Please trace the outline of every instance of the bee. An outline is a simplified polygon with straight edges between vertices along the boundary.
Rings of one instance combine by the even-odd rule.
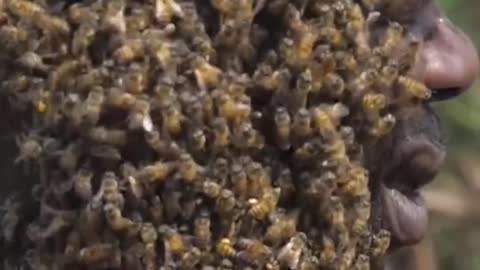
[[[35,71],[46,72],[49,68],[43,61],[42,57],[36,53],[31,51],[28,51],[23,54],[17,59],[17,63],[21,66],[30,70]]]
[[[127,28],[126,23],[124,11],[125,11],[125,1],[121,0],[109,0],[106,5],[106,8],[104,16],[102,20],[103,28],[107,29],[115,33],[119,33],[121,34],[125,33]]]
[[[273,246],[278,246],[281,242],[294,236],[297,230],[296,226],[296,222],[295,218],[291,216],[284,213],[280,213],[278,212],[272,212],[272,215],[277,217],[271,218],[271,225],[267,229],[265,235],[265,241],[272,243]]]
[[[330,200],[330,207],[329,220],[333,228],[340,229],[340,230],[345,227],[345,209],[340,198],[335,196],[331,196],[333,197]]]
[[[382,94],[376,93],[368,93],[363,96],[362,101],[362,106],[366,112],[374,112],[376,113],[385,108],[387,104],[386,96]]]
[[[335,245],[335,242],[329,237],[325,235],[322,238],[322,248],[319,259],[322,266],[330,266],[334,261],[337,257]]]
[[[33,19],[33,23],[45,33],[47,34],[60,35],[67,35],[69,34],[71,30],[69,25],[68,22],[61,18],[49,15],[45,13],[40,13],[36,12],[38,13],[34,13],[32,19]]]
[[[371,206],[369,201],[367,200],[362,200],[356,203],[355,203],[354,207],[356,216],[353,221],[353,223],[351,226],[351,234],[355,236],[359,236],[364,229],[367,227],[371,212]]]
[[[385,32],[380,42],[380,46],[381,50],[383,56],[387,57],[390,56],[402,41],[403,35],[403,29],[402,25],[396,22],[391,22]]]
[[[106,99],[107,103],[112,106],[118,108],[130,110],[133,107],[137,100],[137,98],[133,95],[129,93],[123,91],[117,88],[110,88],[108,91]]]
[[[370,260],[368,256],[364,254],[359,254],[353,265],[353,270],[370,270]]]
[[[409,96],[423,100],[427,100],[431,98],[432,94],[430,90],[425,84],[410,78],[403,76],[399,76],[397,80],[398,85],[402,88],[401,89],[405,91]]]
[[[272,188],[267,190],[266,190],[263,195],[258,201],[254,202],[250,209],[248,213],[257,219],[264,219],[276,206],[279,200],[281,189],[279,188]]]
[[[381,75],[378,82],[379,86],[383,89],[389,89],[392,87],[399,75],[399,68],[400,68],[398,63],[392,60],[382,67],[380,73]]]
[[[70,5],[68,9],[68,18],[74,23],[80,25],[83,23],[88,22],[96,22],[99,20],[99,16],[89,7],[84,6],[82,3],[75,3],[71,5]]]
[[[182,18],[185,16],[182,7],[174,0],[155,0],[155,13],[154,15],[156,19],[159,23],[164,24],[170,23],[173,17],[177,17]]]
[[[375,257],[377,257],[385,254],[390,245],[390,236],[391,236],[389,231],[382,229],[380,231],[373,236],[371,251],[371,254]]]
[[[186,244],[184,240],[182,235],[174,228],[170,227],[167,225],[161,225],[158,229],[159,233],[164,237],[165,248],[175,256],[181,255],[185,252],[186,246]]]
[[[220,215],[227,216],[232,213],[235,207],[237,202],[233,192],[231,190],[227,189],[222,189],[220,195],[217,199],[215,207],[216,210]]]
[[[202,192],[208,197],[214,199],[219,197],[222,191],[222,186],[219,184],[211,180],[207,180],[202,183]]]
[[[34,2],[22,0],[16,0],[14,1],[7,1],[7,9],[13,14],[24,20],[28,20],[26,21],[32,20],[35,14],[39,14],[45,12],[43,8],[39,5]]]
[[[211,227],[210,217],[208,211],[204,210],[200,211],[199,215],[195,218],[194,223],[194,232],[196,244],[198,247],[204,249],[210,246],[212,236]]]
[[[239,164],[233,164],[231,167],[231,174],[230,179],[233,185],[233,190],[236,196],[240,199],[245,199],[248,194],[248,179],[243,167]]]
[[[134,32],[140,32],[144,30],[151,24],[152,20],[151,15],[150,17],[150,12],[146,12],[148,11],[140,6],[137,7],[133,7],[131,11],[131,15],[127,17],[126,21],[127,27],[127,32],[131,33]]]
[[[212,127],[214,135],[214,141],[213,143],[214,147],[218,148],[220,149],[229,145],[231,136],[230,129],[227,122],[224,117],[218,117],[220,118],[215,118],[212,123]]]
[[[202,258],[202,252],[199,248],[195,247],[191,247],[181,258],[180,266],[180,269],[190,270],[188,269],[196,269],[195,267],[201,262]],[[203,266],[202,270],[208,269],[207,266]],[[212,269],[214,269],[213,266]]]
[[[290,115],[289,114],[286,108],[282,107],[278,107],[275,112],[274,120],[276,128],[276,134],[277,142],[282,150],[286,150],[291,147],[290,146],[291,121]]]
[[[73,177],[73,185],[74,191],[77,196],[83,200],[87,201],[91,199],[93,195],[92,188],[92,183],[93,173],[89,170],[85,168],[80,168],[75,174]]]
[[[43,148],[41,143],[37,140],[34,138],[30,138],[25,135],[19,135],[21,136],[16,136],[15,140],[20,153],[18,157],[15,159],[14,163],[17,163],[21,161],[25,161],[29,160],[38,159],[43,153]]]
[[[130,72],[128,72],[126,76],[125,83],[126,91],[135,95],[137,95],[143,93],[145,89],[147,80],[145,72],[141,67],[135,65],[131,68]]]
[[[178,171],[180,175],[181,178],[188,183],[192,183],[193,181],[197,179],[200,173],[200,167],[195,161],[191,155],[187,153],[185,153],[180,155],[180,159],[178,162]]]
[[[323,86],[322,91],[324,91],[333,97],[341,97],[343,94],[346,88],[345,81],[338,74],[334,73],[329,73],[325,75],[323,82]]]
[[[378,77],[379,77],[378,71],[375,69],[366,69],[358,75],[355,79],[348,83],[346,87],[352,92],[355,93],[362,93],[367,90],[371,88],[372,85],[376,82]]]
[[[121,160],[122,159],[122,155],[120,151],[116,148],[112,146],[108,145],[95,145],[91,147],[90,146],[89,153],[90,155],[97,158],[105,160],[117,162]],[[75,162],[77,162],[77,157],[75,157]]]
[[[236,254],[236,250],[234,248],[232,243],[230,239],[226,238],[223,238],[219,240],[216,245],[216,251],[220,256],[225,257],[232,257]]]
[[[103,88],[99,87],[94,87],[90,92],[87,97],[83,105],[83,112],[84,120],[88,123],[92,125],[95,125],[99,120],[102,109],[102,106],[104,102],[105,98],[103,91]]]
[[[96,126],[98,127],[91,128],[88,132],[88,137],[98,143],[105,144],[109,144],[117,146],[122,146],[126,144],[127,142],[127,135],[125,131],[124,130],[116,129],[107,129],[106,127],[102,126]]]
[[[150,208],[149,207],[151,218],[152,216],[152,222],[156,225],[157,225],[161,224],[164,220],[163,213],[164,209],[163,205],[159,196],[157,195],[156,197],[155,195],[151,201]]]
[[[133,226],[135,224],[130,219],[123,217],[120,209],[115,205],[111,203],[108,203],[104,205],[104,209],[105,217],[112,230],[116,232],[124,231]]]
[[[158,162],[145,166],[144,167],[139,169],[134,177],[134,178],[143,183],[147,183],[157,181],[161,181],[165,180],[168,175],[173,171],[175,167],[173,163],[169,162],[165,162],[159,161]]]
[[[201,151],[205,150],[206,140],[207,140],[204,132],[201,128],[195,127],[197,128],[193,128],[193,130],[190,134],[189,142],[191,147],[192,147],[192,150],[197,151]]]
[[[346,250],[339,259],[336,266],[336,269],[343,270],[352,269],[352,264],[355,258],[356,253],[356,249],[354,245],[353,247],[348,247]]]
[[[304,249],[306,248],[307,236],[303,233],[297,233],[295,236],[291,237],[289,241],[281,248],[277,256],[277,259],[280,264],[284,266],[289,267],[289,269],[297,269],[300,262],[300,258]]]
[[[256,162],[251,162],[245,167],[246,172],[249,182],[248,187],[248,191],[249,197],[259,198],[263,194],[265,189],[269,189],[271,186],[271,178],[269,174],[264,167],[260,163]]]
[[[340,187],[341,191],[348,195],[353,197],[357,197],[362,195],[368,193],[368,171],[362,167],[355,165],[349,170],[349,180],[345,184]]]
[[[144,244],[144,252],[143,261],[145,265],[145,269],[155,269],[156,263],[156,258],[157,254],[156,249],[156,242],[158,238],[158,235],[156,230],[152,223],[144,223],[141,228],[140,232],[140,236]]]
[[[381,137],[387,134],[392,130],[396,123],[396,117],[391,114],[386,114],[386,115],[377,119],[368,130],[370,134],[371,135],[375,137]]]
[[[311,115],[307,109],[303,108],[302,108],[297,111],[297,112],[294,117],[292,125],[292,132],[296,138],[298,138],[300,141],[305,138],[309,136],[312,132],[312,119]]]
[[[78,251],[77,260],[81,263],[88,265],[96,264],[102,262],[109,260],[113,255],[115,251],[115,246],[109,243],[98,243],[83,248]]]
[[[207,62],[208,61],[201,57],[197,57],[194,61],[193,66],[195,67],[194,72],[197,83],[198,88],[203,91],[207,91],[207,88],[214,87],[218,86],[222,73],[221,69]]]
[[[146,100],[141,99],[137,99],[133,106],[127,119],[128,121],[128,128],[132,130],[142,129],[147,132],[151,132],[153,129],[153,124],[150,113],[150,103]]]
[[[106,172],[103,177],[102,180],[102,184],[103,198],[105,202],[113,205],[119,209],[123,209],[125,202],[125,200],[122,194],[119,189],[119,185],[116,176],[113,172]]]
[[[73,38],[71,46],[72,46],[72,54],[77,55],[83,54],[89,47],[92,43],[94,39],[96,32],[96,27],[97,26],[92,23],[82,23],[79,27],[75,32]]]
[[[0,28],[0,39],[2,46],[3,48],[3,46],[8,49],[18,49],[23,43],[27,41],[28,35],[27,31],[21,28],[10,25],[5,25]]]
[[[238,242],[239,248],[243,250],[239,252],[234,256],[239,259],[253,265],[263,264],[266,259],[272,254],[272,250],[261,242],[260,240],[255,239],[251,239],[241,238]]]
[[[120,64],[126,64],[131,62],[136,59],[141,57],[144,53],[145,49],[145,46],[143,40],[139,38],[131,38],[133,39],[128,39],[125,43],[114,51],[112,56],[114,60]]]
[[[164,113],[164,127],[166,131],[172,135],[176,135],[177,134],[181,131],[182,127],[183,117],[178,107],[172,104],[170,104],[165,108]]]

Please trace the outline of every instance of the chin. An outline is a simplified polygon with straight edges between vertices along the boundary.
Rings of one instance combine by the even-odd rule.
[[[374,230],[387,229],[391,234],[391,251],[403,246],[413,245],[421,241],[427,232],[429,225],[429,219],[427,207],[421,193],[422,188],[433,180],[444,163],[446,150],[438,118],[429,105],[425,104],[409,111],[399,112],[400,120],[391,134],[374,146],[377,150],[367,161],[371,174],[370,188],[372,193],[372,226]]]

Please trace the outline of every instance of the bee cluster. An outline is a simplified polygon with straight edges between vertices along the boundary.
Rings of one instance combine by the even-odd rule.
[[[24,124],[16,136],[20,153],[16,161],[25,165],[37,179],[32,194],[39,211],[23,232],[15,229],[15,204],[11,202],[3,218],[3,241],[7,243],[26,238],[23,264],[32,269],[368,269],[371,258],[382,255],[389,246],[389,232],[382,230],[374,233],[369,226],[370,211],[369,172],[364,166],[362,144],[386,135],[395,124],[395,106],[429,98],[428,88],[404,76],[414,58],[415,43],[407,42],[400,24],[383,20],[381,14],[372,10],[383,1],[325,0],[85,0],[81,1],[47,0],[4,0],[1,7],[0,56],[7,69],[1,69],[1,91]],[[383,24],[385,30],[378,37],[369,36],[371,25]]]

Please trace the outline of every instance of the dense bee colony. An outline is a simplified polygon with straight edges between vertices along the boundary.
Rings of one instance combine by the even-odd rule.
[[[385,230],[371,231],[368,222],[370,211],[369,172],[364,168],[362,145],[386,135],[395,124],[395,104],[429,98],[427,89],[403,76],[412,60],[414,45],[403,42],[403,29],[399,24],[384,20],[381,13],[371,11],[375,1],[331,0],[256,0],[137,0],[64,1],[60,0],[4,0],[2,4],[0,35],[1,58],[3,62],[1,90],[21,123],[17,139],[20,154],[15,161],[37,179],[31,194],[39,210],[23,231],[15,227],[19,223],[13,198],[3,210],[1,243],[20,243],[23,260],[16,262],[4,258],[4,267],[20,264],[29,269],[368,269],[370,259],[383,254],[389,244],[389,233]],[[368,30],[374,24],[384,24],[384,32],[372,39]]]

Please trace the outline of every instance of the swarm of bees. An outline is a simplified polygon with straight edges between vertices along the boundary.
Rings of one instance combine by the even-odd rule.
[[[370,211],[369,172],[364,166],[362,145],[386,135],[395,124],[395,105],[418,102],[429,97],[428,88],[404,76],[415,56],[416,44],[406,38],[401,25],[384,18],[375,8],[382,1],[362,0],[196,0],[86,0],[82,1],[4,0],[0,9],[0,55],[5,67],[1,71],[1,91],[20,120],[17,142],[20,153],[16,161],[29,169],[36,182],[32,192],[37,211],[23,228],[16,227],[15,207],[4,207],[0,241],[7,245],[21,241],[24,254],[17,264],[28,269],[347,269],[369,270],[370,258],[383,255],[389,245],[389,231],[374,231],[369,227]],[[380,37],[371,37],[368,30],[377,24],[383,24],[385,30]],[[3,266],[14,264],[6,258]]]

